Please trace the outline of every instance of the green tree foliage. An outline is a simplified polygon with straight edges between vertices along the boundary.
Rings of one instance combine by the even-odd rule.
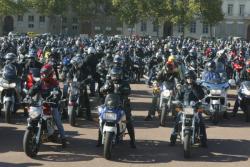
[[[222,4],[222,0],[200,0],[200,11],[201,17],[203,22],[208,24],[210,27],[210,35],[212,38],[212,26],[213,26],[224,19],[224,15],[221,8]]]
[[[67,12],[69,1],[70,0],[24,0],[27,6],[31,7],[35,9],[40,13],[44,14],[45,15],[61,15],[65,13],[66,10]]]
[[[21,13],[25,12],[26,8],[24,3],[21,2],[23,1],[18,0],[20,1],[16,0],[0,0],[0,16],[7,15],[9,15]]]

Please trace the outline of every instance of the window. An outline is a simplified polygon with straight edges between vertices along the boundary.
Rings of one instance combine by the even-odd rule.
[[[45,22],[45,16],[40,16],[39,18],[39,22]]]
[[[228,16],[232,16],[233,14],[233,4],[228,4],[228,13],[227,11],[228,15]]]
[[[141,32],[143,32],[147,31],[147,23],[143,21],[141,23]]]
[[[153,32],[158,32],[159,28],[159,25],[157,21],[154,21],[153,24]]]
[[[34,28],[34,24],[28,24],[28,28]]]
[[[239,13],[240,11],[239,15],[241,16],[244,16],[245,9],[245,5],[241,4],[240,7]]]
[[[72,26],[72,29],[76,31],[78,28],[77,26]]]
[[[208,34],[208,24],[204,23],[203,24],[203,34]]]
[[[179,24],[178,27],[178,31],[179,33],[183,33],[184,32],[184,28],[183,24]]]
[[[190,23],[190,33],[196,33],[196,22],[194,21]]]
[[[74,18],[72,19],[73,23],[78,23],[78,18]]]
[[[28,21],[30,22],[34,22],[34,16],[28,16]]]
[[[23,20],[23,16],[22,15],[18,15],[17,21],[22,22]]]
[[[67,23],[67,17],[63,17],[62,19],[63,23]]]

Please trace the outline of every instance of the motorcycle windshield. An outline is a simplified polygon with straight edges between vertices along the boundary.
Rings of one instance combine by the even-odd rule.
[[[241,83],[241,87],[244,87],[248,90],[250,90],[250,81],[245,81]]]
[[[225,89],[229,88],[229,83],[228,82],[224,82],[220,80],[210,80],[209,82],[207,81],[202,83],[203,86],[209,89],[217,89],[215,90],[219,89],[222,90],[220,89]]]

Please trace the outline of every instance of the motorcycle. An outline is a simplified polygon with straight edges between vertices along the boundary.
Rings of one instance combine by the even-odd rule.
[[[79,100],[80,94],[80,90],[81,86],[79,82],[75,81],[73,81],[70,86],[68,92],[69,97],[68,102],[68,111],[69,123],[71,126],[75,126],[76,121],[76,117],[80,115],[80,109],[81,111]]]
[[[238,93],[238,98],[240,105],[241,108],[245,114],[246,118],[246,122],[250,122],[250,81],[245,81],[241,83]]]
[[[50,101],[58,95],[58,91],[54,90],[53,89],[50,96],[44,100],[38,95],[36,95],[36,97],[30,99],[26,99],[25,102],[29,105],[28,110],[29,114],[29,118],[27,120],[28,125],[27,126],[23,139],[23,148],[26,155],[32,158],[36,156],[39,151],[41,143],[43,143],[51,141],[58,141],[58,133],[52,114],[52,110],[51,105],[55,105],[55,103]]]
[[[0,81],[1,102],[1,103],[3,106],[3,110],[5,113],[5,121],[6,123],[10,123],[11,121],[11,115],[17,111],[18,105],[17,103],[19,99],[19,93],[21,88],[20,87],[20,81],[17,77],[16,67],[14,65],[8,64],[4,66],[2,74],[2,78]]]
[[[214,80],[204,81],[202,84],[203,87],[209,91],[206,92],[208,92],[204,99],[203,100],[203,104],[206,104],[206,114],[210,115],[211,119],[214,124],[217,124],[223,117],[223,116],[226,112],[229,105],[227,97],[227,91],[230,86],[228,81],[224,79],[221,80]]]
[[[98,107],[99,119],[99,129],[101,133],[102,137],[102,143],[104,146],[104,150],[103,154],[106,159],[111,159],[111,157],[113,145],[118,143],[123,140],[124,135],[125,137],[126,125],[126,116],[121,103],[119,95],[114,93],[115,94],[109,94],[106,96],[104,105]]]
[[[180,140],[183,145],[184,154],[184,158],[190,158],[192,145],[196,144],[198,140],[202,145],[205,140],[206,140],[204,136],[200,134],[199,122],[199,118],[198,114],[202,114],[204,111],[203,105],[199,102],[197,102],[191,101],[190,103],[186,102],[183,104],[177,101],[172,101],[176,105],[175,110],[178,114],[180,116],[180,120],[178,124],[178,130],[177,135],[179,136]],[[170,142],[175,145],[176,140],[171,137]]]
[[[170,112],[171,112],[173,116],[175,114],[172,112],[171,111],[173,111],[172,104],[172,98],[174,93],[173,88],[175,86],[171,86],[171,85],[166,83],[165,81],[161,86],[160,100],[159,105],[159,109],[161,110],[160,117],[160,125],[163,126],[165,125],[167,114],[168,116]]]

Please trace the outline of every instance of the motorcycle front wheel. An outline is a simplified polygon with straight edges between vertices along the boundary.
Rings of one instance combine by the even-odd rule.
[[[6,123],[10,123],[11,121],[11,111],[12,113],[11,109],[12,103],[11,101],[7,101],[5,105],[5,121]]]
[[[186,132],[184,135],[183,145],[184,151],[184,158],[190,158],[191,154],[191,132]]]
[[[112,146],[112,142],[114,134],[113,132],[106,132],[105,134],[104,149],[104,153],[103,151],[104,157],[104,158],[109,160],[110,158],[111,160]]]
[[[68,110],[69,124],[74,127],[76,123],[76,106],[68,106]]]
[[[166,119],[168,107],[167,108],[167,104],[164,104],[162,108],[161,114],[160,117],[160,124],[161,126],[165,126]]]
[[[23,140],[23,148],[26,155],[32,158],[36,156],[39,150],[39,144],[36,143],[36,132],[35,134],[34,130],[29,130],[28,128],[25,132]]]

